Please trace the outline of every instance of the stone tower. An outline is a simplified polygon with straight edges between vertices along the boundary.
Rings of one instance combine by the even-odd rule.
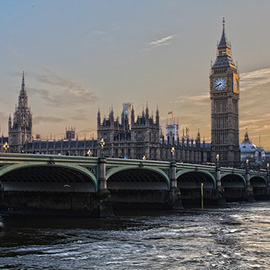
[[[121,122],[118,116],[115,120],[113,109],[110,110],[109,117],[105,118],[101,122],[100,110],[98,110],[97,119],[97,129],[98,141],[105,140],[104,155],[110,157],[123,157],[140,159],[144,157],[148,159],[160,159],[160,129],[159,110],[156,111],[156,117],[149,115],[148,104],[145,110],[143,108],[142,115],[135,118],[135,114],[133,106],[131,107],[129,119],[129,115],[125,114],[125,106],[123,106],[123,110],[121,114]],[[100,149],[98,149],[98,156],[100,153]]]
[[[31,142],[32,138],[32,115],[28,106],[28,98],[25,87],[24,77],[24,73],[23,72],[22,79],[22,83],[20,92],[18,100],[18,105],[15,106],[15,110],[13,118],[13,124],[12,121],[11,114],[9,117],[8,127],[8,131],[10,150],[12,152],[21,152],[21,149],[23,145],[27,142]]]
[[[214,64],[211,68],[210,79],[211,114],[211,127],[212,147],[213,157],[212,155],[213,162],[216,158],[217,154],[219,155],[220,166],[239,167],[240,163],[239,136],[239,111],[238,107],[239,95],[239,77],[236,65],[233,62],[231,55],[231,46],[228,42],[225,32],[225,21],[223,18],[223,29],[221,38],[217,48],[217,56]]]

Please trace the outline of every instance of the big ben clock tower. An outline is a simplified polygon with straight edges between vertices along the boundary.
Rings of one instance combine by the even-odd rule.
[[[212,141],[213,161],[219,154],[219,161],[221,166],[238,167],[240,163],[239,136],[239,111],[238,107],[239,95],[239,77],[236,65],[233,62],[231,55],[231,47],[227,40],[225,32],[225,21],[223,17],[223,29],[221,38],[217,48],[217,57],[214,64],[211,68],[210,81],[211,114],[211,133]]]

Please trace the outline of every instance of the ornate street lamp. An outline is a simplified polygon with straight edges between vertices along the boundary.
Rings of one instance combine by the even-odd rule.
[[[142,160],[146,160],[146,156],[144,155],[142,158]]]
[[[101,156],[103,159],[104,155],[104,154],[103,150],[106,143],[105,142],[103,138],[101,138],[100,142],[101,152]]]
[[[219,154],[216,154],[216,168],[219,168],[219,164],[220,156]]]
[[[6,142],[3,146],[4,152],[8,151],[9,147],[9,144]]]
[[[171,149],[172,158],[172,162],[174,160],[175,148],[173,146]]]
[[[246,171],[250,170],[249,169],[249,159],[246,159]]]
[[[87,151],[87,155],[90,157],[92,154],[91,150],[90,149]]]

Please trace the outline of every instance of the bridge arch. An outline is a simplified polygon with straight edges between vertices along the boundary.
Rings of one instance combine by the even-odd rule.
[[[226,173],[221,175],[221,184],[224,189],[226,201],[240,201],[245,200],[245,190],[247,186],[246,180],[244,176],[240,174],[236,173]]]
[[[226,173],[221,175],[221,185],[225,188],[245,188],[246,186],[246,181],[245,177],[240,174],[233,173],[235,174],[230,173]]]
[[[212,204],[216,200],[215,195],[216,185],[216,181],[214,177],[210,172],[197,170],[186,170],[184,171],[177,172],[177,185],[181,191],[181,196],[183,205],[199,205],[201,202],[201,187],[203,182],[203,188],[204,200],[206,204]]]
[[[260,187],[265,187],[263,188],[267,187],[267,180],[262,176],[251,176],[250,181],[251,186],[255,187],[253,188]]]
[[[96,192],[98,187],[97,179],[94,174],[85,168],[78,165],[64,164],[33,163],[26,162],[28,163],[22,163],[4,166],[0,171],[0,182],[2,182],[5,191],[30,191],[75,192]]]
[[[157,168],[149,167],[143,166],[145,167],[139,167],[130,166],[126,167],[118,167],[110,169],[106,175],[108,189],[125,190],[166,190],[170,190],[170,180],[167,174],[163,171]]]
[[[192,189],[197,188],[201,188],[201,183],[204,183],[204,188],[208,188],[215,189],[216,187],[216,180],[213,175],[209,172],[205,171],[193,170],[194,171],[187,170],[189,171],[181,171],[177,172],[176,176],[179,188]]]
[[[268,182],[267,184],[267,179],[262,176],[251,176],[250,181],[250,185],[253,187],[253,191],[254,197],[256,200],[265,199],[269,199],[268,190],[267,192],[267,188]]]

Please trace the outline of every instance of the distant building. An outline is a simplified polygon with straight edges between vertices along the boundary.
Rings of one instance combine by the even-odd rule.
[[[26,142],[32,142],[32,115],[28,106],[28,98],[25,87],[24,76],[23,72],[22,79],[22,83],[20,92],[18,100],[18,104],[15,108],[15,112],[12,121],[11,115],[9,116],[8,127],[9,146],[11,152],[19,152],[23,151],[23,148]]]
[[[142,110],[141,115],[135,116],[134,108],[131,109],[131,125],[129,126],[127,117],[125,116],[124,112],[121,113],[122,117],[121,123],[118,117],[115,120],[113,109],[111,109],[108,117],[102,120],[100,111],[98,111],[97,119],[98,125],[98,142],[103,138],[105,140],[104,155],[108,157],[114,157],[138,159],[147,158],[145,159],[160,160],[171,160],[172,156],[172,147],[174,150],[174,159],[179,162],[202,163],[210,162],[211,158],[211,147],[204,142],[201,142],[200,134],[199,132],[196,139],[190,138],[188,136],[179,138],[179,125],[175,123],[167,124],[166,128],[167,140],[162,136],[160,139],[160,126],[159,111],[157,108],[155,117],[149,115],[148,104],[145,110]],[[97,154],[100,155],[100,148],[98,148]]]
[[[68,140],[74,140],[75,138],[75,126],[73,129],[72,127],[67,129],[66,127],[66,134],[65,139]]]
[[[248,132],[246,132],[244,138],[244,139],[240,145],[241,159],[241,167],[245,169],[247,162],[249,166],[249,167],[253,169],[267,168],[266,167],[266,153],[264,149],[264,147],[260,146],[257,147],[255,144],[251,143],[248,134]]]
[[[126,118],[128,119],[128,123],[130,127],[131,125],[131,113],[132,107],[131,103],[127,102],[129,103],[123,103],[123,110],[121,120],[121,122],[124,117],[124,119]]]
[[[38,154],[62,155],[81,156],[97,156],[97,141],[93,139],[92,140],[64,139],[59,140],[32,140],[32,142],[26,142],[23,148],[23,152],[27,153]]]
[[[177,140],[178,137],[179,139],[179,123],[175,123],[175,120],[173,121],[170,120],[169,123],[167,120],[166,127],[166,137],[168,144],[172,144],[175,140]]]

